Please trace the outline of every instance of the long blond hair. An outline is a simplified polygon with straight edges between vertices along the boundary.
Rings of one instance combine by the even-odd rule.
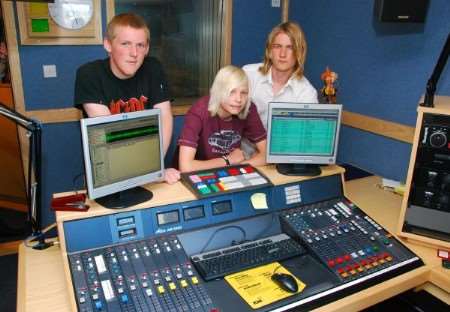
[[[231,94],[232,90],[238,87],[244,87],[249,88],[249,84],[247,76],[244,71],[240,68],[232,65],[227,65],[219,70],[215,77],[214,81],[210,90],[210,97],[208,105],[208,110],[211,116],[215,116],[218,112],[221,104]],[[247,117],[250,105],[250,97],[248,97],[247,101],[243,110],[238,114],[238,118],[243,119]]]
[[[307,45],[305,36],[303,31],[299,25],[294,22],[289,21],[280,24],[273,28],[271,32],[268,36],[266,42],[265,49],[264,64],[258,69],[262,74],[266,75],[271,67],[272,63],[270,56],[272,45],[274,41],[276,36],[280,33],[284,33],[290,38],[293,48],[294,56],[296,60],[296,64],[294,68],[293,76],[299,78],[303,77],[304,70],[304,66],[306,59],[307,49]]]

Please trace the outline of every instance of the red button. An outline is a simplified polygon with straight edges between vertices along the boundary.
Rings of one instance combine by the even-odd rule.
[[[340,264],[344,262],[342,258],[340,257],[339,256],[336,260],[337,263]]]
[[[344,256],[344,258],[347,262],[348,261],[351,259],[350,254],[349,256],[348,254]]]
[[[329,260],[328,263],[329,267],[334,267],[335,265],[335,261],[333,260]]]
[[[255,171],[254,170],[253,167],[248,166],[246,167],[245,168],[245,169],[247,173],[251,173]]]
[[[228,170],[229,174],[234,175],[239,175],[240,173],[240,171],[238,169],[234,168]]]

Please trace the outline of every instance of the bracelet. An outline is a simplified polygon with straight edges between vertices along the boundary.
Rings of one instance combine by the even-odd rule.
[[[222,159],[224,159],[224,161],[225,161],[227,166],[230,166],[230,162],[228,158],[224,155],[223,154]]]

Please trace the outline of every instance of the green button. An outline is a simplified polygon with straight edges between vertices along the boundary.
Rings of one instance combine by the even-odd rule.
[[[206,186],[205,187],[199,188],[200,193],[203,194],[207,194],[211,193],[210,189]]]

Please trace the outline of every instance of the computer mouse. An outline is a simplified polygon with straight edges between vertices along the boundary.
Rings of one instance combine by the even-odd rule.
[[[272,281],[274,281],[279,287],[288,292],[295,293],[298,291],[298,286],[297,282],[293,276],[285,273],[274,273],[271,277]]]

